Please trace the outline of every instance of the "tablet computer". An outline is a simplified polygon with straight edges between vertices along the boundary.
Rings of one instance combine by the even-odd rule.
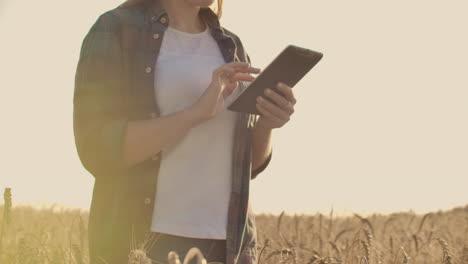
[[[288,45],[256,78],[253,82],[252,82],[235,98],[233,100],[231,104],[227,106],[227,109],[234,111],[255,114],[260,114],[256,107],[256,100],[257,96],[264,95],[264,89],[269,88],[281,94],[278,90],[276,86],[278,82],[284,83],[291,87],[295,86],[323,57],[323,53],[292,45]],[[270,98],[264,97],[271,102],[274,103]]]

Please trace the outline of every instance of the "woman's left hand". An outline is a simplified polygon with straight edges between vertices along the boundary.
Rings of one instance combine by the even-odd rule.
[[[291,87],[283,83],[278,83],[277,86],[278,90],[282,93],[278,93],[271,89],[267,88],[264,95],[257,97],[256,101],[257,101],[256,107],[261,114],[257,122],[260,126],[271,129],[276,128],[280,128],[290,120],[291,116],[294,112],[294,105],[296,104],[296,100],[292,91]],[[273,103],[264,98],[267,97],[275,103]]]

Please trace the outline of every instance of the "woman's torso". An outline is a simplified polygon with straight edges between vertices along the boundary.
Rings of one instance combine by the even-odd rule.
[[[226,239],[227,220],[232,174],[232,146],[234,138],[235,113],[226,109],[226,106],[240,90],[236,89],[234,94],[229,96],[223,110],[219,115],[192,128],[174,143],[163,150],[158,178],[158,183],[153,214],[151,230],[185,237],[222,239]],[[208,24],[203,32],[193,34],[180,31],[169,26],[165,31],[157,61],[155,65],[155,99],[163,116],[186,109],[195,103],[208,87],[214,70],[225,63],[221,52],[216,42],[210,34]]]

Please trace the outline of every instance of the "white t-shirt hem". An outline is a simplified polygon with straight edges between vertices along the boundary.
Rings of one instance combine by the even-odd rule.
[[[176,225],[157,223],[156,226],[151,228],[151,232],[159,232],[174,235],[193,238],[210,239],[226,239],[226,230],[217,230],[209,226],[195,226],[192,224],[184,226],[182,225]],[[196,232],[193,231],[196,230]]]

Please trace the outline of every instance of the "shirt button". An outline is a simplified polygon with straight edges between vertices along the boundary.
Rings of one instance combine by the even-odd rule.
[[[152,69],[150,68],[152,67],[148,67],[145,69],[146,73],[150,73]]]
[[[144,203],[146,204],[150,204],[151,203],[151,199],[147,197],[146,199],[145,197]]]
[[[164,24],[168,21],[167,20],[165,17],[162,17],[160,20],[161,23]]]
[[[153,35],[154,40],[155,39],[158,39],[159,37],[159,33],[158,35],[157,33]]]

